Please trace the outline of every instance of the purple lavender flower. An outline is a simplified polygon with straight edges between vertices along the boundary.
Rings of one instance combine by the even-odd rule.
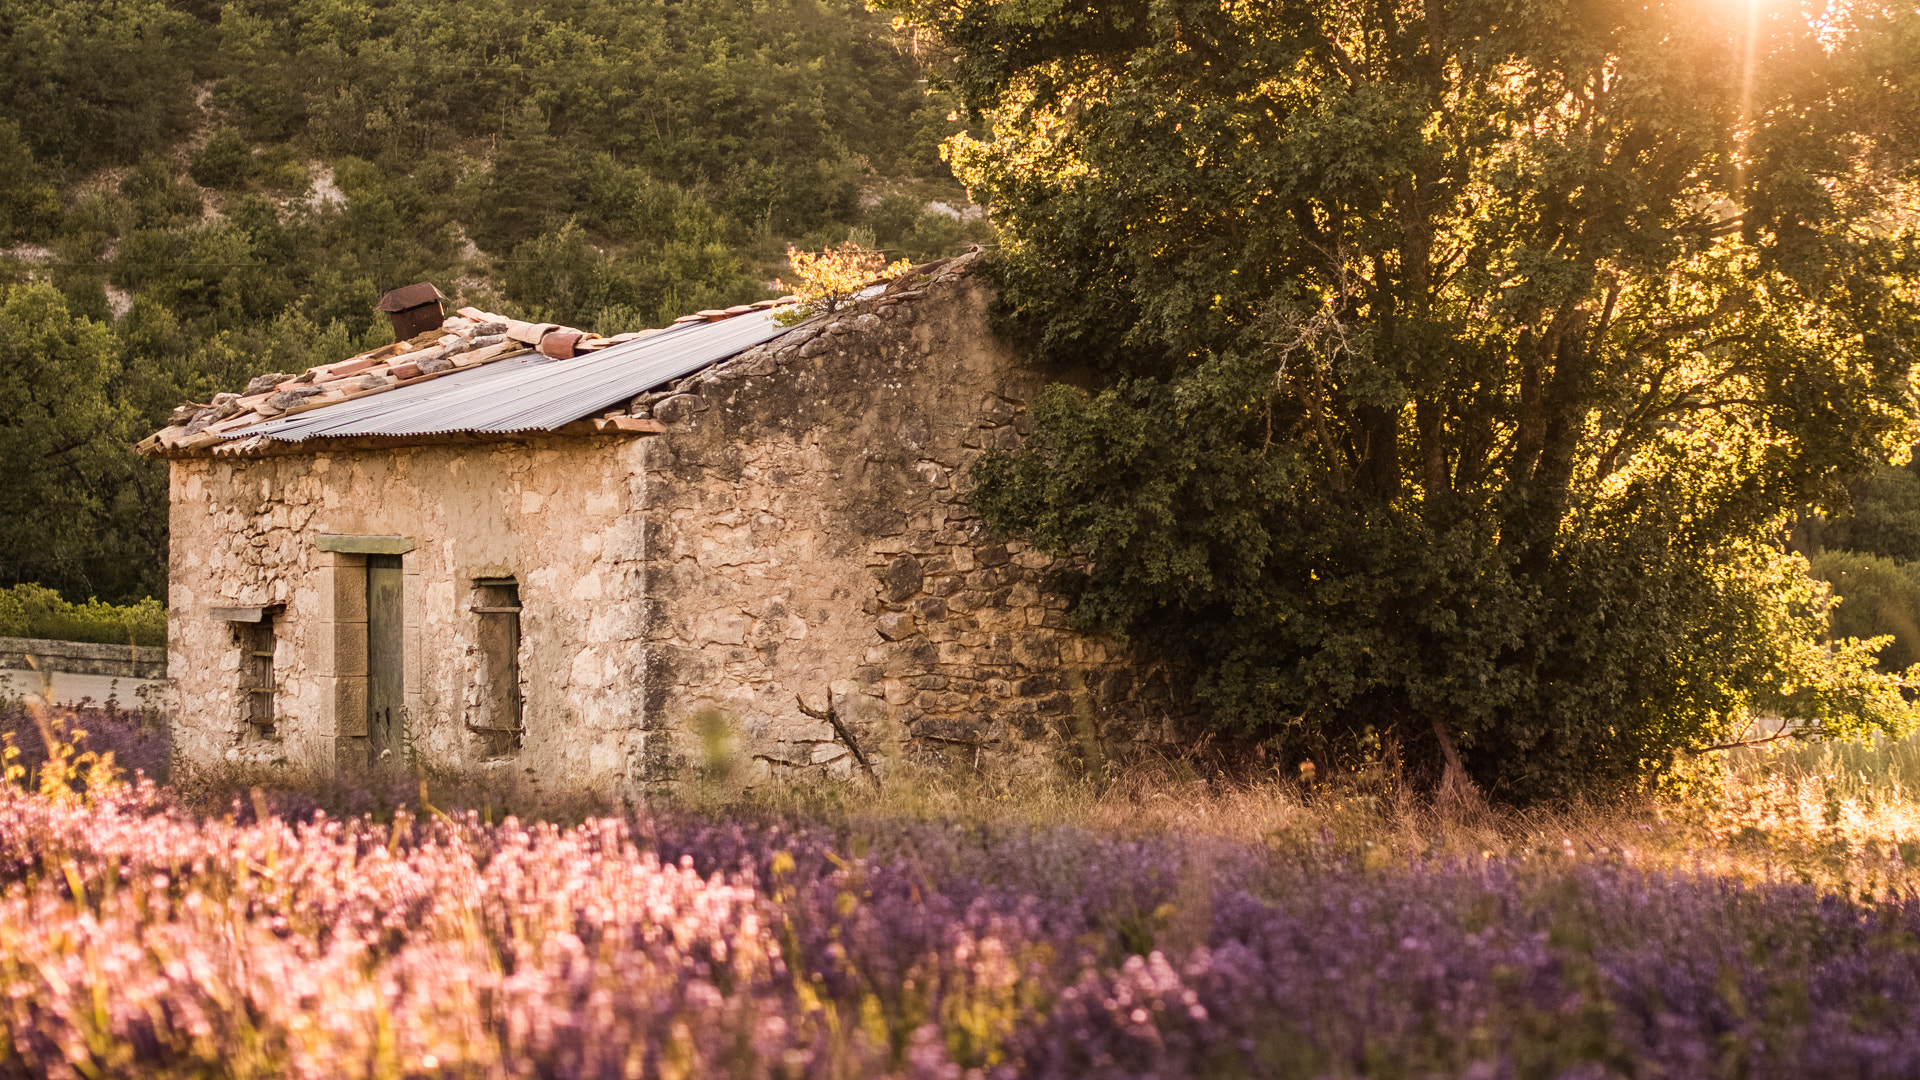
[[[743,824],[668,812],[573,826],[453,817],[195,819],[146,784],[59,800],[0,789],[0,1075],[61,1076],[251,1072],[307,1077],[355,1076],[1113,1078],[1228,1076],[1920,1076],[1920,899],[1849,901],[1799,886],[1754,886],[1598,863],[1551,871],[1501,860],[1419,861],[1391,872],[1281,859],[1261,850],[1190,838],[1123,840],[1073,829],[985,829],[933,823]]]

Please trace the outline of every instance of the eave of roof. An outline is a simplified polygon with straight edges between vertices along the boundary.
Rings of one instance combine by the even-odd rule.
[[[217,395],[213,405],[182,407],[173,424],[136,445],[137,451],[162,457],[207,452],[228,443],[298,442],[313,438],[420,437],[459,432],[478,434],[553,431],[785,332],[772,315],[795,300],[789,299],[701,312],[665,328],[605,338],[550,323],[526,323],[467,307],[436,331],[278,380],[255,380],[250,393]]]

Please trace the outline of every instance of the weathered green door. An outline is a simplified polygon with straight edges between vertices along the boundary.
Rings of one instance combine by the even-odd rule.
[[[368,700],[369,749],[375,767],[393,767],[403,764],[404,750],[403,572],[401,555],[368,555],[367,560]]]

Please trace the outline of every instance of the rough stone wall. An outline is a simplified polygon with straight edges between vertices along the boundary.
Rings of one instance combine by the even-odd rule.
[[[19,670],[34,667],[41,671],[96,675],[120,678],[161,679],[166,675],[166,649],[158,647],[118,645],[5,637],[0,637],[0,668]]]
[[[690,732],[724,716],[762,777],[814,766],[845,773],[854,763],[828,723],[805,715],[796,697],[820,713],[830,704],[870,756],[925,755],[1003,769],[1033,767],[1060,755],[1110,754],[1118,742],[1167,739],[1184,710],[1166,675],[1064,626],[1064,600],[1043,588],[1054,561],[1042,552],[991,537],[964,504],[968,468],[986,447],[1015,448],[1028,428],[1025,407],[1042,381],[986,329],[990,289],[964,273],[964,259],[934,280],[810,324],[646,401],[669,430],[644,446],[649,602],[646,683],[649,723],[679,737],[649,741],[645,778],[660,783],[686,778],[707,750]]]
[[[318,551],[318,534],[409,535],[417,545],[404,556],[406,722],[416,756],[438,766],[531,768],[542,778],[603,786],[632,776],[643,751],[638,675],[642,657],[642,537],[635,508],[642,450],[628,439],[575,439],[236,459],[189,458],[172,461],[169,662],[177,749],[190,761],[279,760],[319,768],[365,763],[365,557]],[[523,630],[520,666],[527,729],[522,748],[507,757],[485,760],[488,744],[465,728],[480,715],[473,579],[509,575],[519,579]],[[284,604],[275,649],[278,723],[265,739],[243,718],[239,644],[231,625],[209,617],[210,607]]]

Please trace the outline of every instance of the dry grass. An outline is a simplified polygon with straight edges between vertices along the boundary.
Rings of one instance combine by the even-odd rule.
[[[896,768],[880,790],[861,780],[683,790],[674,801],[699,812],[719,816],[824,820],[952,820],[992,827],[1071,827],[1116,834],[1183,834],[1260,845],[1315,861],[1342,860],[1384,869],[1416,859],[1498,857],[1551,865],[1589,859],[1620,860],[1643,868],[1709,874],[1741,881],[1796,881],[1857,898],[1920,888],[1920,736],[1898,741],[1796,745],[1740,751],[1699,765],[1660,794],[1549,808],[1515,809],[1476,803],[1439,812],[1430,801],[1367,777],[1337,777],[1312,785],[1274,778],[1233,781],[1199,778],[1179,768],[1135,770],[1103,784],[1046,776],[1006,777]]]
[[[1100,784],[1053,775],[1009,776],[895,765],[879,789],[863,778],[743,786],[718,769],[717,778],[653,796],[653,807],[735,820],[873,824],[888,821],[956,821],[987,828],[1067,827],[1120,835],[1180,834],[1257,845],[1313,862],[1344,862],[1384,869],[1421,859],[1498,857],[1550,866],[1588,859],[1620,860],[1639,867],[1716,875],[1742,881],[1798,881],[1852,897],[1920,888],[1920,737],[1894,742],[1817,744],[1741,751],[1700,767],[1665,793],[1601,803],[1521,810],[1476,803],[1439,813],[1430,802],[1375,778],[1339,775],[1309,786],[1293,780],[1202,778],[1177,765],[1133,769]],[[435,775],[344,782],[283,769],[223,769],[175,778],[170,797],[179,805],[203,815],[253,817],[259,810],[301,816],[320,809],[335,817],[389,818],[404,806],[473,809],[490,821],[508,816],[571,823],[632,808],[613,799],[544,787],[523,774]]]

